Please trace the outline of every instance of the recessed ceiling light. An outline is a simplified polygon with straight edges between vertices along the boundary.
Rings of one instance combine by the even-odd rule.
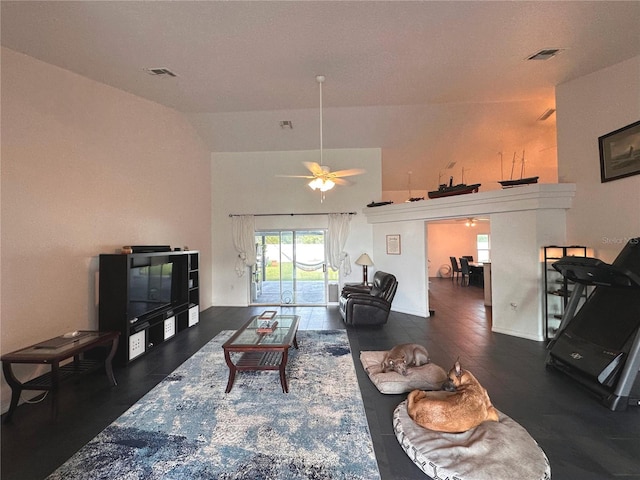
[[[564,49],[556,48],[552,48],[548,49],[544,49],[537,52],[527,57],[527,60],[547,60],[554,57],[560,53]]]
[[[158,67],[156,68],[144,68],[144,71],[151,75],[156,76],[167,76],[176,77],[177,75],[173,72],[167,68],[162,67]]]

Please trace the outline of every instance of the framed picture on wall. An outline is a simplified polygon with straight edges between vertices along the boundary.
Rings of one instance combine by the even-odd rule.
[[[614,131],[598,138],[600,157],[601,183],[610,181],[634,175],[640,174],[640,121],[636,122]]]
[[[399,234],[386,235],[386,250],[387,254],[392,255],[401,255],[401,238]]]

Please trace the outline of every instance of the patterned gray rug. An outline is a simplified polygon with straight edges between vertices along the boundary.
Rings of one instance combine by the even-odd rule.
[[[287,370],[290,394],[283,394],[277,372],[238,372],[232,392],[225,394],[228,372],[221,346],[233,332],[225,331],[219,334],[52,474],[48,479],[148,479],[291,480],[304,479],[325,480],[352,479],[373,480],[380,479],[346,332],[335,331],[298,331],[299,350],[291,349]]]

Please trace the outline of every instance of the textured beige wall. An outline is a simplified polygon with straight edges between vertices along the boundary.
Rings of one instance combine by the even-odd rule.
[[[210,155],[191,126],[180,113],[4,48],[2,52],[2,147],[1,209],[2,223],[1,275],[1,349],[6,352],[73,330],[97,328],[97,274],[99,253],[112,253],[124,244],[167,244],[201,250],[201,307],[211,306],[211,234]],[[25,376],[34,374],[32,367],[24,367],[20,373]],[[3,401],[7,389],[3,382]]]
[[[596,256],[608,262],[613,261],[629,239],[640,236],[640,175],[632,176],[601,184],[598,137],[640,120],[640,55],[626,61],[561,85],[557,89],[558,121],[558,161],[560,182],[577,183],[577,189],[573,208],[567,212],[567,244],[578,244],[593,248]]]
[[[513,178],[520,178],[523,150],[525,155],[525,177],[539,176],[539,183],[557,183],[556,119],[554,114],[545,121],[536,120],[547,108],[554,107],[553,98],[540,98],[534,100],[488,103],[463,103],[419,106],[414,109],[417,118],[402,118],[407,124],[420,123],[429,127],[413,139],[400,146],[384,148],[382,154],[383,200],[403,201],[410,196],[417,197],[426,196],[427,191],[437,190],[439,183],[448,183],[450,176],[454,176],[454,183],[463,183],[462,172],[464,167],[464,183],[471,184],[481,183],[480,192],[502,189],[499,180],[510,178],[514,152],[517,158]],[[397,192],[387,187],[385,178],[407,164],[406,159],[420,160],[402,173],[406,174],[406,189],[399,197]],[[409,195],[409,176],[407,170],[411,171],[410,186],[413,195]],[[445,168],[452,162],[456,163],[451,169]],[[503,162],[498,152],[503,154]]]

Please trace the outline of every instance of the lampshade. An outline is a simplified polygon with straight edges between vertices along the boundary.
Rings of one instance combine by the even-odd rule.
[[[324,192],[325,191],[332,189],[335,185],[335,182],[329,179],[325,179],[327,180],[324,180],[322,185],[320,188],[320,190]]]
[[[309,187],[314,190],[319,189],[322,193],[331,189],[335,186],[335,182],[329,179],[316,178],[308,183]]]
[[[315,178],[309,182],[308,185],[311,189],[315,190],[321,186],[322,184],[322,180],[319,178]]]
[[[365,253],[364,253],[354,262],[358,265],[365,266],[370,266],[374,265],[374,264],[370,257]]]

